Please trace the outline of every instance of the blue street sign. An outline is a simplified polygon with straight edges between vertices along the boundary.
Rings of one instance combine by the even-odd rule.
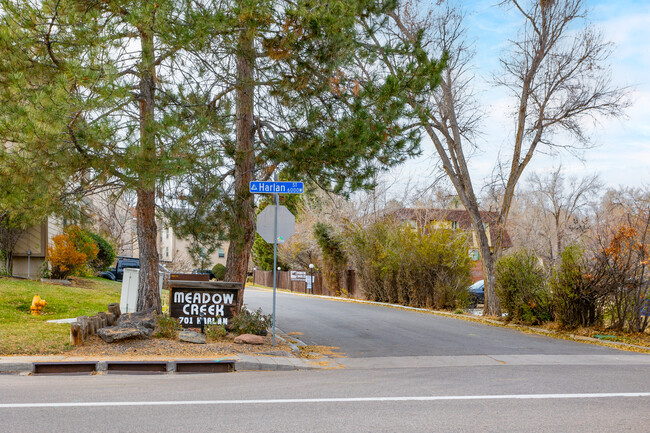
[[[304,187],[303,182],[281,181],[250,181],[250,193],[266,193],[271,194],[275,193],[280,194],[302,194],[304,191]]]

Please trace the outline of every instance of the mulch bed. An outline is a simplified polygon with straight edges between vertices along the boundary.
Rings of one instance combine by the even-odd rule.
[[[161,338],[153,338],[145,340],[129,340],[113,343],[106,343],[97,336],[91,336],[83,345],[65,353],[71,357],[99,357],[126,358],[139,357],[182,358],[221,358],[238,354],[257,355],[294,356],[289,346],[277,340],[274,348],[272,344],[272,337],[269,335],[264,337],[264,345],[235,344],[232,339],[227,338],[222,341],[204,344],[196,344]]]

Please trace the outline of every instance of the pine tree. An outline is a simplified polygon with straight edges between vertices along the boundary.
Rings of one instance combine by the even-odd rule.
[[[137,230],[141,261],[138,310],[153,308],[160,311],[155,213],[157,191],[166,177],[188,170],[193,160],[192,146],[201,141],[204,123],[200,114],[193,110],[191,98],[184,91],[183,76],[194,74],[195,54],[208,39],[216,17],[202,4],[164,0],[155,2],[112,0],[89,2],[82,0],[45,0],[36,2],[1,0],[3,13],[0,36],[4,56],[0,76],[9,85],[3,90],[1,104],[10,115],[2,119],[4,140],[25,144],[24,153],[48,166],[64,166],[85,171],[80,184],[113,182],[137,193]]]
[[[274,172],[283,171],[289,179],[310,181],[322,187],[339,192],[368,187],[375,171],[395,164],[418,152],[418,134],[403,117],[405,102],[398,91],[406,84],[405,74],[379,73],[374,66],[381,51],[407,48],[386,46],[370,50],[367,43],[374,31],[385,23],[385,13],[393,9],[396,2],[359,0],[342,2],[261,0],[220,2],[215,13],[224,20],[204,53],[204,77],[213,76],[214,87],[202,100],[212,109],[216,135],[221,141],[221,151],[210,153],[204,164],[219,166],[211,177],[213,188],[201,200],[215,203],[230,240],[226,281],[244,281],[255,233],[254,200],[248,189],[251,180],[268,180]],[[184,194],[194,190],[191,179],[181,195],[197,204],[196,196]],[[439,74],[442,65],[433,63],[427,74]],[[358,26],[362,18],[370,27]]]

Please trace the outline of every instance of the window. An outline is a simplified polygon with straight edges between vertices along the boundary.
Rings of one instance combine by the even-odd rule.
[[[166,237],[168,240],[169,236],[169,229],[167,226],[166,231]]]
[[[166,247],[166,255],[165,253],[166,257],[169,257],[169,247]]]
[[[221,258],[225,257],[225,252],[223,248],[219,248],[218,252],[218,256]]]
[[[451,226],[451,228],[455,230],[456,229],[458,229],[458,221],[452,221]]]

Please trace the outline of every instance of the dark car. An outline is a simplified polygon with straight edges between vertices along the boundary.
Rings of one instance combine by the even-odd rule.
[[[98,276],[116,281],[123,281],[124,269],[129,268],[140,268],[140,262],[139,258],[125,257],[118,257],[117,260],[116,267],[110,268],[106,271],[103,272]]]
[[[484,280],[480,280],[468,287],[470,304],[469,303],[470,308],[475,308],[479,304],[484,304]]]
[[[110,268],[106,271],[99,274],[100,277],[109,279],[115,281],[123,281],[124,269],[133,268],[140,269],[140,262],[139,258],[127,257],[118,257],[117,260],[116,267]],[[159,264],[159,271],[167,275],[170,272],[161,264]]]
[[[215,276],[212,270],[210,269],[195,269],[191,272],[194,274],[205,274],[209,275],[210,280],[216,279],[215,278]]]

